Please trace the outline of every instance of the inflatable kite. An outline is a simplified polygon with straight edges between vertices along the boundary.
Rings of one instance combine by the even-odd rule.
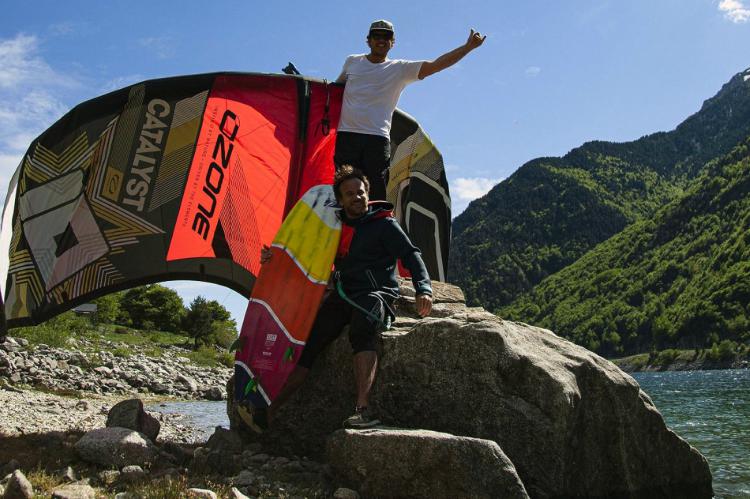
[[[248,296],[258,275],[260,248],[272,240],[287,213],[311,186],[332,182],[335,137],[344,86],[299,76],[237,73],[218,73],[152,80],[127,87],[76,106],[32,143],[10,182],[2,216],[0,236],[0,289],[7,328],[35,324],[98,296],[148,283],[181,279],[215,282]],[[403,227],[422,251],[432,278],[445,281],[450,233],[450,198],[441,155],[413,118],[399,111],[394,114],[392,136],[392,161],[387,191]]]

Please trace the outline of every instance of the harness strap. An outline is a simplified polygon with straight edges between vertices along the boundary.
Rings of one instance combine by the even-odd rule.
[[[385,331],[390,329],[391,323],[391,319],[389,313],[384,313],[385,317],[385,321],[370,311],[366,310],[347,296],[344,291],[340,280],[336,280],[336,288],[339,295],[343,300],[361,312]]]

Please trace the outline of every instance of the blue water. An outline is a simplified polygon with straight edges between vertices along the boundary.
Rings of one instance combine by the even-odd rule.
[[[226,411],[226,401],[186,401],[184,402],[171,402],[156,404],[147,407],[147,410],[164,413],[175,413],[187,416],[194,427],[198,429],[202,437],[206,439],[213,433],[216,426],[229,427],[229,423]]]
[[[715,498],[750,498],[750,369],[736,370],[695,371],[634,373],[634,377],[644,391],[649,394],[670,428],[696,448],[707,458],[712,472]]]
[[[712,472],[714,489],[717,499],[750,498],[750,369],[737,370],[695,371],[644,373],[635,373],[633,376],[645,392],[649,394],[670,428],[696,448],[707,458]],[[225,402],[174,402],[151,406],[149,410],[187,415],[207,438],[217,426],[229,427],[225,409]]]

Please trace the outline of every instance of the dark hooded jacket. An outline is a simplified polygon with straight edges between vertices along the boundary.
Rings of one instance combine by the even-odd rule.
[[[342,209],[338,212],[343,222],[341,242],[335,264],[337,279],[339,279],[346,294],[352,298],[373,292],[394,299],[399,297],[398,274],[397,260],[401,260],[403,266],[410,271],[415,290],[419,294],[432,295],[431,282],[419,249],[413,245],[392,214],[393,205],[383,201],[369,202],[368,211],[364,216],[353,220],[348,218]]]

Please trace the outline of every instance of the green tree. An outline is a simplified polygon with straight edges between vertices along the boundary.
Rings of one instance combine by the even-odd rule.
[[[105,295],[93,300],[93,302],[97,307],[96,318],[97,322],[108,324],[111,324],[116,322],[120,313],[120,301],[123,294],[118,292]]]
[[[197,349],[201,343],[206,344],[210,343],[214,332],[213,327],[213,311],[207,300],[199,294],[191,303],[184,317],[184,322],[183,327],[190,337],[194,339],[194,346]]]
[[[123,324],[142,329],[148,325],[152,328],[164,331],[176,332],[180,330],[185,312],[183,301],[175,291],[160,284],[154,284],[130,289],[124,293],[120,302],[121,311],[118,321]]]

